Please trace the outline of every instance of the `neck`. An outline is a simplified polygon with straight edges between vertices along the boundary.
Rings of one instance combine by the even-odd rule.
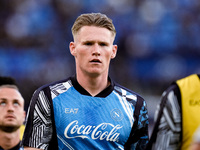
[[[104,75],[100,76],[96,76],[94,77],[88,76],[84,76],[84,77],[77,74],[77,80],[80,85],[93,96],[97,95],[98,94],[102,91],[111,84],[110,83],[108,80],[108,75],[102,76]]]
[[[5,132],[1,130],[0,131],[0,146],[4,149],[10,149],[16,146],[20,141],[20,130],[18,130],[14,132],[11,133]]]

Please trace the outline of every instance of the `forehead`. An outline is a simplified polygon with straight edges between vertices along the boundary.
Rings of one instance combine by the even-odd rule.
[[[81,38],[98,38],[96,37],[100,38],[102,37],[106,38],[104,37],[109,38],[114,38],[111,31],[106,28],[94,26],[84,26],[77,32],[77,36],[81,36]]]
[[[4,99],[11,100],[15,100],[13,99],[17,100],[16,99],[23,102],[24,101],[21,95],[18,90],[14,88],[2,87],[0,89],[0,100]]]

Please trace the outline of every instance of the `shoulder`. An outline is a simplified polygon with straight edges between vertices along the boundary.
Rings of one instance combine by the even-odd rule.
[[[163,93],[162,96],[163,97],[166,95],[168,95],[173,92],[175,94],[173,95],[177,95],[180,94],[180,90],[179,87],[176,82],[172,82],[166,89]]]
[[[47,84],[44,85],[38,88],[34,93],[34,95],[40,95],[38,94],[42,91],[44,92],[51,91],[55,91],[67,89],[72,86],[71,77],[69,77],[69,78],[57,81]]]
[[[181,95],[179,87],[176,82],[174,82],[170,84],[162,94],[160,104],[159,104],[161,108],[159,109],[162,109],[164,107],[168,108],[168,111],[171,111],[171,106],[178,106],[178,108],[181,104]]]
[[[121,96],[126,98],[128,102],[129,101],[131,103],[137,103],[135,102],[140,101],[142,104],[146,102],[145,101],[143,97],[139,94],[138,93],[131,90],[117,83],[114,83],[114,91],[116,92]]]
[[[71,86],[72,86],[70,78],[68,78],[66,79],[50,83],[42,86],[35,90],[31,99],[31,103],[29,103],[33,106],[37,103],[41,103],[45,102],[49,104],[50,103],[51,103],[52,98],[55,97],[61,93],[65,91]]]

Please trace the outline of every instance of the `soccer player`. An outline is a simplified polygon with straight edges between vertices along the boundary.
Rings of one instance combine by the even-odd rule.
[[[25,117],[24,104],[24,100],[22,96],[19,91],[14,79],[10,77],[0,77],[0,150],[21,150],[24,148],[20,147],[20,136],[21,130],[20,128],[23,124]]]
[[[162,97],[161,102],[155,114],[155,123],[153,131],[148,146],[148,150],[152,149],[153,150],[178,150],[176,149],[187,150],[191,143],[194,132],[199,127],[200,123],[199,115],[200,113],[200,74],[193,74],[178,80],[169,86],[167,90],[163,93]]]
[[[57,82],[42,86],[41,88],[37,89],[33,96],[29,107],[29,111],[23,140],[23,144],[26,150],[37,149],[46,149],[59,150],[63,149],[92,150],[96,149],[103,150],[112,150],[132,149],[143,150],[148,142],[148,116],[146,103],[142,97],[130,90],[129,90],[114,82],[108,75],[110,60],[115,58],[117,51],[117,45],[113,45],[116,33],[116,31],[111,19],[105,15],[100,13],[81,14],[76,20],[72,28],[72,32],[74,41],[69,44],[71,54],[74,56],[76,65],[76,74],[73,76]]]

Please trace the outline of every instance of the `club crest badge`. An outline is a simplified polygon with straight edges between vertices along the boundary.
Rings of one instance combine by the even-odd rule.
[[[122,111],[116,108],[112,110],[110,114],[112,119],[116,121],[121,121],[123,118],[124,117]]]

